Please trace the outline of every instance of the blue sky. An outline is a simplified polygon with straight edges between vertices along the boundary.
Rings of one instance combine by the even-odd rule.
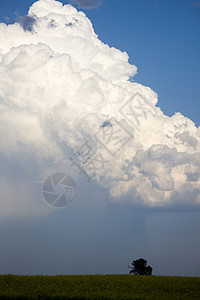
[[[68,208],[58,210],[52,209],[52,214],[42,216],[25,216],[21,218],[14,217],[6,220],[0,220],[0,273],[37,274],[70,274],[103,273],[128,273],[127,265],[134,259],[144,257],[153,268],[156,275],[200,276],[200,239],[200,212],[191,206],[160,208],[151,209],[127,204],[123,205],[109,202],[108,196],[102,188],[93,184],[82,182],[79,186],[79,194],[76,204]],[[106,0],[96,9],[82,9],[92,22],[96,33],[103,42],[128,53],[130,62],[138,67],[138,74],[132,79],[137,82],[150,87],[158,93],[159,100],[158,105],[166,115],[172,116],[176,112],[180,112],[195,122],[199,126],[200,120],[200,1],[184,0]],[[0,0],[0,22],[9,24],[26,15],[29,7],[35,1],[25,0]],[[3,165],[5,170],[12,173],[14,178],[20,175],[20,162],[13,170],[12,163],[5,161]],[[41,199],[41,192],[38,188],[36,196]],[[61,1],[66,5],[70,1]],[[33,173],[37,171],[33,168]]]

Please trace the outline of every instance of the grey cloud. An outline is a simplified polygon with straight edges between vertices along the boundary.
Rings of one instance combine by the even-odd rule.
[[[178,134],[179,133],[175,134],[175,138],[179,138],[177,139],[181,140],[182,143],[187,145],[188,146],[192,146],[190,147],[196,148],[196,147],[198,143],[197,139],[193,137],[189,134],[190,133],[186,131],[182,132],[184,133]]]
[[[194,165],[186,165],[185,170],[185,174],[187,178],[187,181],[192,182],[197,182],[200,178],[200,169],[198,164]]]
[[[153,145],[149,150],[145,151],[137,151],[135,158],[135,164],[139,169],[141,174],[149,178],[153,186],[157,189],[161,191],[170,191],[174,189],[174,183],[173,179],[171,175],[171,170],[174,163],[174,157],[176,154],[176,149],[171,149],[166,146],[160,145]]]
[[[172,177],[171,172],[173,168],[179,165],[186,165],[185,172],[186,177],[189,182],[194,182],[198,181],[200,177],[198,160],[200,162],[200,158],[198,154],[197,155],[178,152],[175,148],[170,148],[165,145],[154,145],[147,151],[138,150],[135,157],[133,160],[133,164],[139,168],[140,173],[149,178],[153,186],[157,189],[161,191],[169,191],[174,189],[174,182]]]
[[[200,174],[197,172],[193,173],[186,173],[187,179],[189,181],[194,182],[198,181],[199,177],[200,179]]]
[[[104,121],[102,125],[99,126],[103,128],[106,127],[111,127],[112,126],[112,122],[111,124],[110,120],[105,120],[107,121]]]
[[[71,22],[67,23],[64,25],[67,27],[72,27],[73,25],[73,23]]]
[[[189,3],[191,4],[191,5],[195,7],[200,7],[200,1],[194,1]]]
[[[55,22],[56,21],[52,19],[49,23],[49,27],[53,27],[53,28],[57,27],[57,26]]]
[[[34,16],[30,16],[26,15],[28,16],[20,17],[20,22],[19,22],[24,31],[28,31],[32,32],[33,30],[33,26],[36,22],[36,17]]]
[[[70,2],[74,4],[78,4],[79,7],[84,9],[88,9],[88,10],[97,8],[101,6],[102,5],[102,1],[100,0],[95,0],[97,1],[93,0],[71,0]]]

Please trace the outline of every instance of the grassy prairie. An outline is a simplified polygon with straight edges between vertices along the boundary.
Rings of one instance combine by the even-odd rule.
[[[177,277],[155,276],[144,276],[122,275],[74,275],[44,276],[40,275],[32,276],[9,275],[0,275],[0,299],[54,299],[121,299],[164,299],[168,300],[175,299],[200,299],[200,277]]]

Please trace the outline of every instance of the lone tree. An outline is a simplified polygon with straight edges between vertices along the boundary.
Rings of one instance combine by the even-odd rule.
[[[130,270],[129,274],[140,275],[152,275],[152,272],[153,270],[151,266],[147,265],[147,260],[146,260],[142,258],[135,260],[131,263],[131,266],[127,266],[132,269]]]

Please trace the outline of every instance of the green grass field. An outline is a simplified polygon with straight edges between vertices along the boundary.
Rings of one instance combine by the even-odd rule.
[[[41,276],[22,276],[9,274],[7,275],[0,275],[0,299],[82,299],[162,299],[200,299],[200,277],[176,277],[154,276],[115,275],[87,275],[83,276],[79,275]]]

